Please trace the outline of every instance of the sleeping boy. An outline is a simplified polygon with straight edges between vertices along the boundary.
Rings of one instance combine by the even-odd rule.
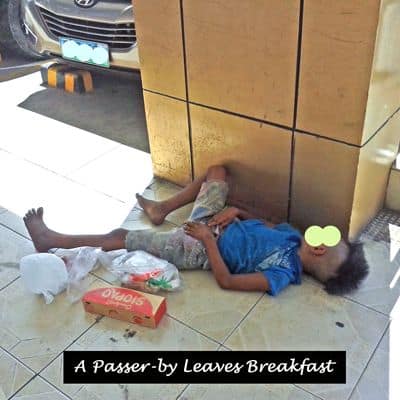
[[[164,201],[151,201],[137,194],[137,201],[154,225],[161,225],[169,213],[194,201],[194,206],[188,221],[182,226],[167,232],[160,232],[153,229],[129,231],[121,228],[99,235],[67,235],[50,230],[43,221],[43,208],[29,210],[23,219],[38,252],[45,252],[52,248],[72,248],[84,246],[100,247],[107,251],[124,248],[129,251],[142,250],[168,261],[181,269],[211,269],[218,284],[222,289],[249,291],[263,291],[275,296],[290,284],[300,284],[302,272],[309,274],[324,284],[326,291],[331,294],[344,294],[356,288],[368,273],[368,267],[363,254],[362,243],[351,244],[341,240],[336,246],[328,247],[324,245],[314,246],[307,244],[302,235],[287,223],[275,225],[257,218],[246,211],[235,207],[226,207],[228,193],[227,172],[224,166],[214,166],[209,168],[206,175],[196,179],[175,195]]]

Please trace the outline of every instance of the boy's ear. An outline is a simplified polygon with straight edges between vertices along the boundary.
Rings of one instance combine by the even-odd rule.
[[[311,248],[311,250],[312,254],[316,256],[321,256],[325,254],[327,249],[326,246],[322,245],[314,247]]]

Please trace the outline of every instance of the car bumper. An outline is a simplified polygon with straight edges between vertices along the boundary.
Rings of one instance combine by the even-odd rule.
[[[34,50],[41,54],[61,56],[61,49],[58,38],[49,31],[41,15],[38,7],[35,3],[35,0],[22,0],[22,8],[23,12],[22,17],[28,37]],[[135,45],[127,49],[119,50],[110,50],[110,66],[112,67],[128,69],[140,69],[139,61],[138,48],[136,43]]]

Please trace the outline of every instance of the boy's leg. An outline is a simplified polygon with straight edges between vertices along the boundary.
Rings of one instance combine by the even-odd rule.
[[[96,247],[100,247],[107,251],[112,250],[125,248],[125,239],[128,231],[122,228],[114,230],[106,234],[98,235],[69,235],[63,234],[50,230],[45,224],[43,220],[43,207],[36,210],[32,209],[24,216],[24,221],[35,247],[38,252],[46,252],[52,248],[72,248],[84,246]]]
[[[63,234],[50,230],[45,224],[43,220],[43,207],[37,210],[31,209],[25,216],[24,221],[34,243],[36,250],[40,252],[46,252],[52,248],[73,248],[85,246],[94,247],[100,247],[106,251],[126,248],[128,251],[137,250],[142,250],[173,263],[181,268],[184,260],[183,253],[184,253],[183,236],[175,231],[167,232],[157,232],[151,229],[138,231],[129,231],[121,228],[114,230],[109,233],[100,235],[71,235]]]
[[[208,169],[207,174],[196,179],[175,195],[167,200],[161,201],[154,201],[143,198],[141,195],[137,194],[136,196],[139,203],[152,222],[156,225],[162,224],[166,216],[171,212],[181,207],[194,201],[197,197],[203,183],[207,180],[215,180],[226,181],[226,169],[222,166],[213,166]]]
[[[200,190],[195,200],[194,205],[189,220],[192,221],[197,221],[205,223],[209,221],[208,220],[225,208],[228,194],[228,184],[226,181],[226,174],[224,170],[220,171],[215,171],[218,173],[208,174],[206,181],[202,183]]]

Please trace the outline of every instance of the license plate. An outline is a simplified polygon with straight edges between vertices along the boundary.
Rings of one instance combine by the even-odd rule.
[[[109,60],[109,48],[107,44],[100,43],[83,40],[79,39],[64,37],[60,37],[59,41],[61,48],[63,58],[88,64],[104,67],[110,67]]]

